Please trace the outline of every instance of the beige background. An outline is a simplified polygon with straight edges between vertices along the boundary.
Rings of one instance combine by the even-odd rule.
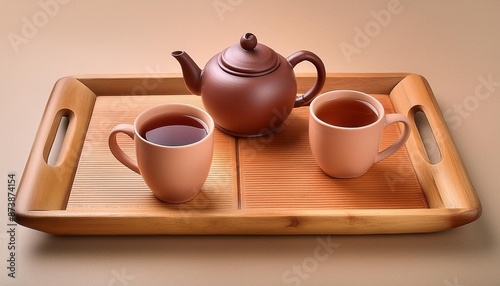
[[[100,1],[41,0],[37,1],[2,1],[0,16],[0,101],[1,105],[0,192],[0,285],[291,285],[497,285],[500,281],[500,228],[497,220],[500,215],[499,201],[500,141],[500,1],[447,0],[443,1],[380,0],[376,1],[263,1],[237,0],[173,1]],[[483,216],[474,223],[442,233],[413,235],[343,236],[324,236],[146,237],[56,237],[18,226],[16,238],[16,279],[7,277],[7,174],[14,171],[20,179],[49,94],[56,80],[66,75],[85,74],[180,72],[180,67],[170,55],[172,50],[185,49],[201,66],[217,52],[236,42],[244,32],[254,32],[261,41],[286,57],[300,48],[314,51],[323,59],[329,72],[412,72],[424,75],[432,87],[483,205]],[[329,241],[337,247],[326,259],[313,261],[315,248]],[[295,71],[313,72],[312,64],[300,64]]]

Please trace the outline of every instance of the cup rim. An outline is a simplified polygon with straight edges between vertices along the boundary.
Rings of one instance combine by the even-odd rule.
[[[143,142],[150,145],[160,148],[173,149],[180,149],[185,148],[196,145],[201,144],[207,140],[211,140],[208,138],[214,133],[215,125],[213,119],[205,110],[196,106],[190,104],[180,103],[166,103],[164,104],[154,105],[154,106],[147,108],[138,114],[135,118],[133,123],[135,136],[139,138]],[[209,122],[206,121],[205,118],[200,118],[200,116],[196,114],[183,112],[178,112],[176,113],[194,116],[202,121],[207,128],[207,135],[200,140],[192,143],[178,146],[173,146],[157,144],[149,141],[140,135],[138,125],[140,120],[143,120],[143,117],[148,116],[146,115],[153,112],[164,113],[160,111],[168,108],[170,112],[174,113],[175,107],[180,108],[186,108],[197,111],[204,115]]]
[[[309,111],[314,120],[320,124],[327,127],[345,130],[357,130],[369,128],[374,125],[379,124],[383,119],[385,115],[385,111],[383,105],[374,97],[368,94],[361,91],[355,90],[332,90],[319,95],[311,102]],[[361,97],[368,98],[369,101],[365,100],[376,109],[378,117],[377,120],[367,125],[360,126],[356,127],[347,127],[330,124],[324,121],[317,117],[314,111],[321,100],[328,101],[341,98],[348,98],[352,99],[352,97],[345,95],[340,94],[356,94],[356,96]],[[328,100],[323,98],[328,97]]]

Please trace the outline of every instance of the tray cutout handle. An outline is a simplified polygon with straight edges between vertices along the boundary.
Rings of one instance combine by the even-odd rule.
[[[68,150],[68,146],[72,133],[67,131],[71,131],[70,124],[75,125],[73,124],[74,114],[72,111],[67,109],[59,110],[54,119],[53,125],[50,132],[45,145],[43,155],[44,161],[50,166],[56,166],[61,164],[64,159],[64,155]]]
[[[420,106],[414,106],[410,112],[413,116],[415,125],[426,153],[428,162],[434,165],[439,163],[442,159],[442,155],[440,150],[439,145],[425,113]]]
[[[416,74],[410,74],[397,84],[390,94],[396,112],[407,114],[409,119],[414,122],[414,129],[407,143],[415,152],[409,154],[412,162],[416,166],[417,176],[422,184],[426,186],[425,191],[426,198],[431,208],[439,208],[460,209],[460,213],[455,215],[453,222],[454,226],[462,225],[478,218],[481,213],[481,204],[455,145],[433,93],[426,79]],[[415,116],[420,111],[424,113],[440,154],[440,162],[432,163],[429,159],[420,134],[416,127]]]
[[[72,77],[66,77],[57,81],[53,89],[41,120],[16,196],[16,219],[20,223],[29,217],[29,211],[38,210],[64,210],[68,200],[76,169],[79,159],[96,99],[96,95],[78,80]],[[67,125],[66,132],[64,132],[65,118],[67,118]]]

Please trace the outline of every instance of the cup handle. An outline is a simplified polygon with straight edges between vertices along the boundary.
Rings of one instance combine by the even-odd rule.
[[[321,59],[315,54],[309,51],[301,50],[289,56],[287,60],[293,69],[298,63],[304,61],[308,61],[312,63],[315,67],[317,72],[317,76],[315,84],[306,93],[301,96],[297,97],[295,101],[294,107],[299,107],[305,105],[311,101],[322,89],[325,83],[326,79],[326,69]]]
[[[389,125],[396,122],[402,122],[404,125],[403,133],[400,136],[395,143],[385,149],[377,154],[374,164],[382,160],[391,155],[395,152],[402,147],[409,137],[411,128],[409,120],[405,116],[400,114],[395,113],[393,114],[389,114],[385,115],[384,128]]]
[[[111,152],[115,157],[121,163],[135,172],[140,174],[140,172],[137,163],[128,156],[123,151],[119,146],[116,139],[116,135],[121,132],[127,134],[130,138],[134,139],[135,134],[133,125],[129,124],[117,124],[112,130],[109,136],[108,144]]]

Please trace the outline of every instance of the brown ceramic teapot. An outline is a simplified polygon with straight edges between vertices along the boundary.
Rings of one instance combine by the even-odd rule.
[[[242,137],[257,136],[281,130],[282,124],[290,114],[292,109],[309,103],[321,90],[325,82],[326,71],[323,63],[319,57],[308,51],[299,51],[285,58],[266,46],[257,42],[257,38],[252,33],[246,33],[240,38],[240,43],[229,47],[209,60],[203,71],[196,64],[184,51],[174,51],[172,54],[180,63],[187,88],[194,94],[201,95],[204,107],[213,118],[218,128],[229,134]],[[297,96],[297,86],[293,68],[302,61],[309,61],[314,65],[317,71],[317,80],[311,89],[301,96]]]

